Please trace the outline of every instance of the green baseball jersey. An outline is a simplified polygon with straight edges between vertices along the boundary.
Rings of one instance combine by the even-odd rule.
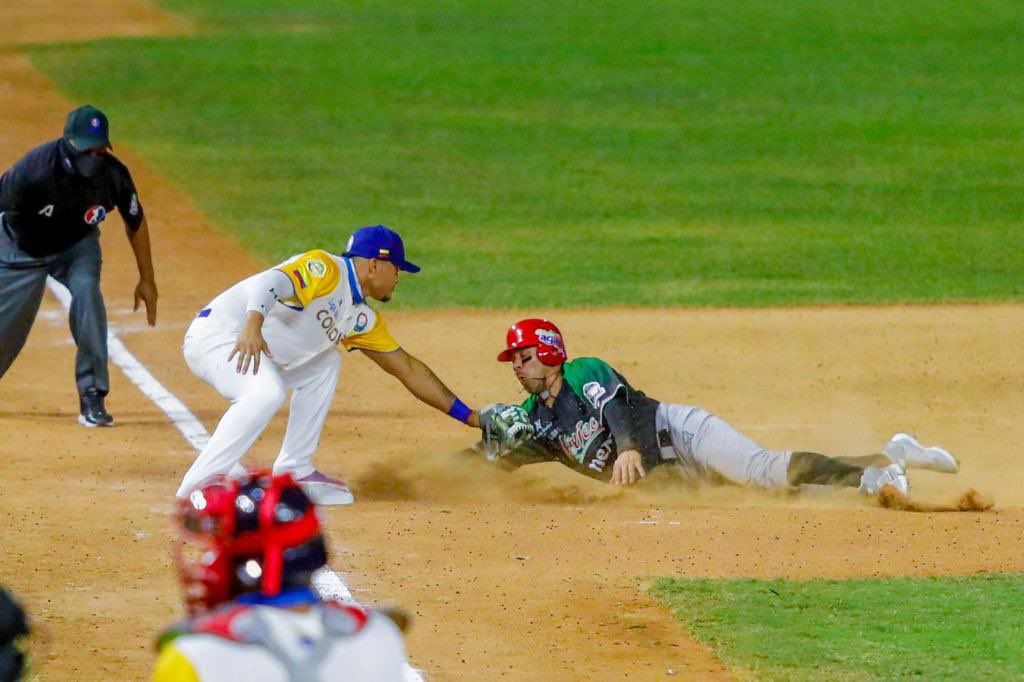
[[[645,468],[656,466],[661,460],[655,424],[655,414],[659,403],[632,387],[624,377],[604,361],[596,358],[579,358],[563,364],[563,385],[551,407],[534,394],[521,404],[534,426],[534,434],[529,441],[505,457],[522,464],[540,460],[558,460],[591,477],[606,479],[612,475],[610,466],[621,450],[636,449],[641,453]]]

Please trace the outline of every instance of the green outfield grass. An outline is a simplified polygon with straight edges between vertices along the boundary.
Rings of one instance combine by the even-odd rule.
[[[1024,5],[1018,0],[983,0],[973,3],[748,0],[740,3],[529,0],[511,3],[458,0],[363,1],[289,0],[164,0],[165,7],[198,20],[195,38],[116,40],[32,49],[33,60],[75,98],[107,108],[116,140],[128,143],[195,198],[211,219],[269,262],[314,245],[339,248],[351,227],[382,222],[401,229],[425,272],[399,290],[400,305],[557,306],[617,304],[773,305],[813,303],[1011,299],[1024,297],[1024,248],[1020,248],[1024,199]]]
[[[924,680],[1007,680],[1024,678],[1024,574],[937,578],[902,578],[871,580],[761,580],[657,579],[651,590],[694,635],[709,648],[741,679],[776,680],[888,680],[914,678]]]

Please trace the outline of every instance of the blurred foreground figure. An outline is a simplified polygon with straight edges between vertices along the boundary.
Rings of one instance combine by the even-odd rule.
[[[175,551],[189,616],[162,632],[157,641],[159,656],[153,676],[154,682],[215,681],[265,682],[343,680],[354,682],[402,680],[406,656],[397,616],[333,600],[322,600],[312,587],[313,573],[327,564],[327,552],[314,505],[288,473],[276,476],[265,470],[205,486],[179,502],[177,521],[183,536]]]
[[[12,682],[20,679],[25,666],[25,656],[18,648],[16,640],[21,637],[29,634],[28,620],[22,608],[6,590],[0,587],[0,682]]]

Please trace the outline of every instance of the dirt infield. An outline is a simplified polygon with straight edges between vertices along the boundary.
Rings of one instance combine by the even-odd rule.
[[[997,507],[986,513],[908,513],[885,510],[854,494],[771,497],[733,489],[684,492],[660,475],[642,490],[621,491],[577,477],[558,465],[539,465],[510,475],[447,454],[471,442],[474,433],[423,407],[357,353],[349,356],[317,460],[319,467],[353,481],[358,504],[327,513],[333,562],[361,600],[402,604],[416,615],[408,643],[414,663],[433,680],[510,676],[528,679],[647,679],[671,669],[699,677],[727,677],[728,673],[641,592],[645,575],[830,577],[1024,570],[1019,547],[1024,521],[1019,444],[1024,443],[1024,362],[1016,342],[1024,333],[1024,305],[763,310],[546,310],[566,332],[571,355],[602,355],[655,398],[705,406],[768,446],[860,455],[878,450],[891,433],[906,429],[959,455],[963,473],[954,477],[925,472],[912,478],[916,497],[927,502],[948,503],[970,486],[994,497]],[[93,431],[76,425],[72,346],[63,311],[48,297],[25,350],[0,385],[0,581],[21,593],[50,635],[43,657],[45,679],[140,679],[149,670],[151,636],[178,613],[178,595],[168,553],[170,499],[193,453],[164,415],[114,368],[109,406],[119,426]],[[147,169],[124,143],[117,146],[136,178],[152,228],[161,299],[159,325],[151,330],[130,309],[135,269],[118,217],[106,222],[104,289],[112,326],[131,351],[211,429],[226,405],[187,370],[180,354],[180,339],[191,316],[218,291],[261,266],[207,225],[190,200]],[[388,315],[392,332],[472,404],[518,396],[509,367],[493,361],[505,328],[520,312],[440,311]],[[68,103],[15,52],[0,51],[0,87],[9,106],[0,129],[0,166],[5,167],[29,147],[58,135]],[[105,0],[99,9],[130,18],[130,26],[105,21],[107,34],[188,29],[133,0]],[[22,22],[22,37],[46,41],[45,17],[29,11],[39,3],[22,0],[0,8],[0,27]],[[252,462],[270,463],[285,423],[281,414],[257,446]]]

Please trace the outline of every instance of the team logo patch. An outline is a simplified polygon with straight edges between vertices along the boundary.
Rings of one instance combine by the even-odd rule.
[[[90,122],[90,128],[95,132],[100,130],[101,124],[99,118],[92,118]]]
[[[106,216],[106,209],[101,205],[96,205],[89,208],[85,213],[83,217],[86,224],[92,225],[96,225],[102,222]]]
[[[361,312],[357,315],[355,324],[353,327],[353,333],[359,333],[363,331],[367,328],[368,324],[368,317],[365,312]]]
[[[139,212],[139,204],[137,194],[133,192],[131,198],[128,212],[132,216],[137,216]]]
[[[321,278],[325,275],[327,270],[326,266],[321,260],[311,259],[307,263],[306,268],[313,277]]]
[[[544,329],[539,329],[536,333],[538,340],[546,345],[560,347],[563,345],[559,334],[553,331]]]
[[[606,389],[597,382],[588,382],[583,387],[583,392],[587,399],[593,406],[595,408],[599,408],[601,399],[606,393]]]

